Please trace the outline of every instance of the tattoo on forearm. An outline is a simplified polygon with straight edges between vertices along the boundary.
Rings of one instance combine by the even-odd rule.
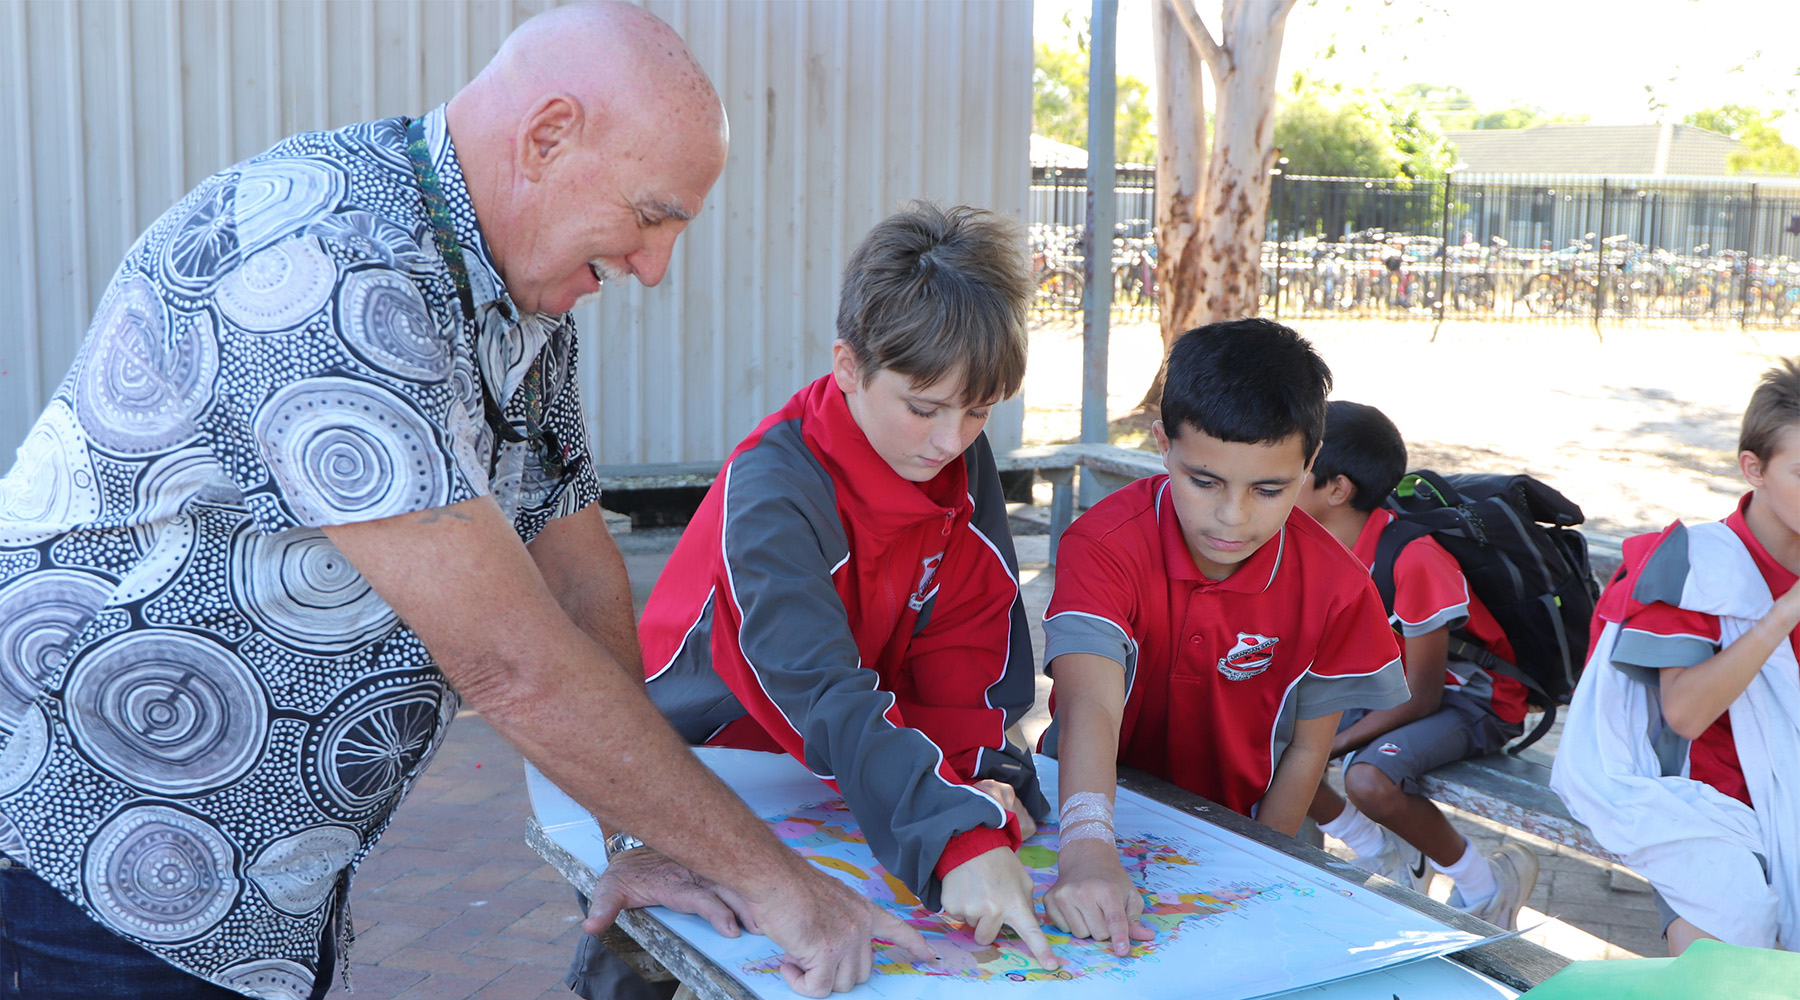
[[[423,525],[435,524],[441,519],[446,517],[465,522],[471,522],[475,519],[466,513],[446,508],[433,508],[421,513],[414,522]]]

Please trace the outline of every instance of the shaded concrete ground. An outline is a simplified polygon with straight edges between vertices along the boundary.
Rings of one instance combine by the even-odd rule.
[[[1339,397],[1371,403],[1387,411],[1408,438],[1413,464],[1448,471],[1530,471],[1584,505],[1592,529],[1619,536],[1659,528],[1671,520],[1721,518],[1741,491],[1734,455],[1739,414],[1760,373],[1782,355],[1800,355],[1800,332],[1740,332],[1734,329],[1607,330],[1600,340],[1589,326],[1446,324],[1431,343],[1429,324],[1297,322],[1333,366]],[[529,811],[518,757],[476,713],[464,712],[440,755],[365,866],[351,899],[360,936],[354,953],[357,997],[443,1000],[560,997],[560,977],[580,931],[571,891],[523,845],[523,818]],[[1543,869],[1522,924],[1545,921],[1526,936],[1575,959],[1665,955],[1649,894],[1641,880],[1612,866],[1468,815],[1452,819],[1485,853],[1512,839],[1534,850]],[[1035,330],[1027,389],[1027,443],[1073,439],[1079,426],[1080,327],[1066,325]],[[1160,343],[1153,325],[1115,329],[1110,356],[1110,412],[1132,444],[1130,413],[1160,362]],[[658,530],[620,536],[640,606],[676,539],[675,531]],[[1018,539],[1039,657],[1043,639],[1034,625],[1054,583],[1042,535]],[[1033,737],[1044,722],[1048,682],[1041,682],[1037,710],[1024,728]],[[1442,899],[1449,885],[1439,877],[1431,892]]]
[[[1526,471],[1540,477],[1582,505],[1593,530],[1618,536],[1659,529],[1675,518],[1707,520],[1725,517],[1743,488],[1736,469],[1736,444],[1740,414],[1760,375],[1780,358],[1800,355],[1800,331],[1725,328],[1605,329],[1601,338],[1587,325],[1446,322],[1432,343],[1430,323],[1295,320],[1293,326],[1315,343],[1335,375],[1334,397],[1377,405],[1393,419],[1408,441],[1412,466],[1451,471]],[[1079,324],[1060,324],[1034,330],[1026,387],[1026,443],[1074,440],[1079,430],[1082,343]],[[1161,342],[1153,323],[1115,327],[1109,345],[1109,413],[1128,444],[1140,438],[1129,417],[1161,362]]]

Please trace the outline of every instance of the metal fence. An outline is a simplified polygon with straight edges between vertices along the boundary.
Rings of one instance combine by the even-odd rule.
[[[1087,198],[1085,168],[1034,167],[1028,201],[1033,270],[1038,290],[1033,309],[1045,317],[1070,317],[1080,314],[1087,251],[1085,229]],[[1154,170],[1122,164],[1117,168],[1115,186],[1116,223],[1111,268],[1114,311],[1133,318],[1155,315]]]
[[[1529,319],[1625,323],[1668,319],[1744,325],[1800,325],[1800,182],[1534,176],[1465,178],[1425,181],[1276,176],[1262,256],[1262,313],[1276,318],[1324,316],[1399,318]],[[1079,225],[1084,171],[1063,169],[1033,185],[1034,259],[1040,261],[1039,311],[1048,314],[1079,309],[1079,289],[1056,275],[1081,272]],[[1127,309],[1154,310],[1155,248],[1146,223],[1141,230],[1122,228],[1114,242],[1115,298]],[[1142,171],[1142,180],[1121,196],[1120,219],[1152,219],[1153,175]],[[1039,201],[1040,186],[1047,191],[1075,190],[1076,197]],[[1126,213],[1127,196],[1143,211]]]

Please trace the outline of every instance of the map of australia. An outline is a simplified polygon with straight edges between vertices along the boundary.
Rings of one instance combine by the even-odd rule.
[[[1137,944],[1127,957],[1046,926],[1046,934],[1063,967],[1052,972],[1038,965],[1020,940],[1008,933],[989,946],[976,943],[971,927],[923,908],[920,901],[901,881],[874,862],[850,812],[841,800],[830,800],[767,819],[773,831],[794,851],[844,880],[922,932],[943,959],[936,965],[917,963],[895,948],[879,951],[875,971],[885,975],[923,975],[975,980],[1001,979],[1015,981],[1067,980],[1106,974],[1115,980],[1133,977],[1166,947],[1222,917],[1242,916],[1250,909],[1304,902],[1326,888],[1279,877],[1218,877],[1217,853],[1167,837],[1122,836],[1118,843],[1122,862],[1136,884],[1145,889],[1145,923],[1157,932],[1154,940]],[[1057,826],[1049,823],[1018,854],[1033,877],[1038,898],[1056,882]],[[743,965],[746,973],[774,973],[780,968],[779,956],[772,955]]]

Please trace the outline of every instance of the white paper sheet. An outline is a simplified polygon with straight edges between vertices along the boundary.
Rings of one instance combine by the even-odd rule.
[[[1052,973],[1036,965],[1010,934],[986,949],[974,943],[967,928],[918,908],[910,892],[874,863],[850,815],[830,788],[786,755],[702,748],[696,752],[788,845],[920,928],[945,960],[940,966],[915,965],[899,953],[881,950],[875,976],[850,996],[944,1000],[988,995],[1003,982],[1009,995],[1192,997],[1244,1000],[1297,990],[1310,1000],[1387,1000],[1391,997],[1491,998],[1517,995],[1451,962],[1428,959],[1472,946],[1481,940],[1296,859],[1122,789],[1116,811],[1121,851],[1134,877],[1151,895],[1147,917],[1158,936],[1123,959],[1092,943],[1048,934],[1065,969]],[[722,938],[700,919],[659,909],[659,919],[762,996],[782,1000],[792,997],[779,975],[777,948],[761,937]],[[532,770],[531,795],[541,823],[551,838],[597,869],[605,867],[601,833],[591,817]],[[1041,834],[1020,851],[1041,892],[1054,881],[1055,837]],[[1038,758],[1045,793],[1055,802],[1056,761]]]

